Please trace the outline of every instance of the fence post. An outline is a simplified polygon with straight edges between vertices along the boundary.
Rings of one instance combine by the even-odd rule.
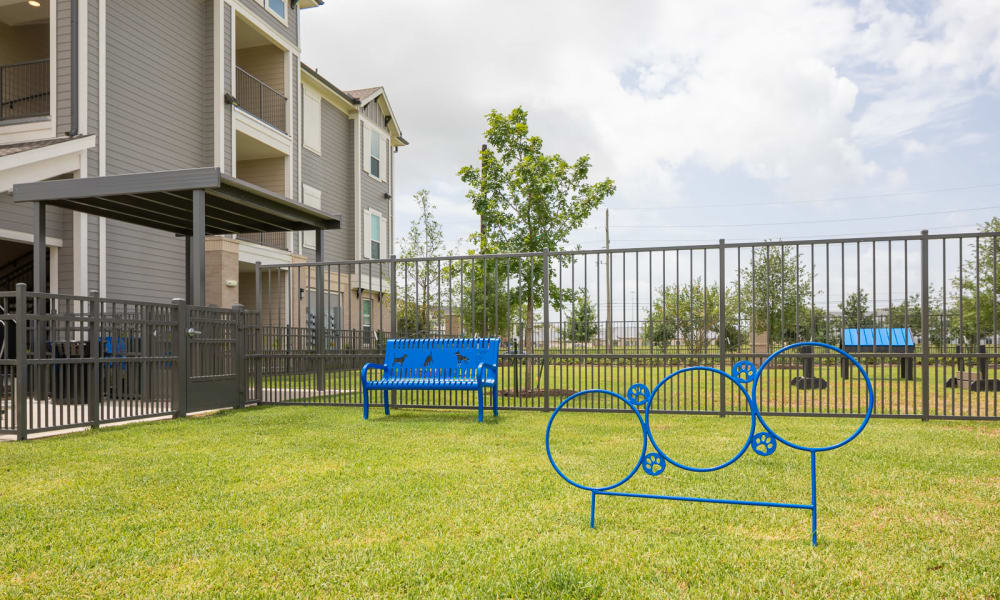
[[[26,440],[28,427],[27,396],[28,369],[27,360],[28,313],[27,308],[27,283],[16,283],[15,349],[16,357],[15,385],[16,389],[16,428],[18,440]]]
[[[315,324],[316,328],[315,333],[316,352],[314,375],[316,392],[321,393],[326,391],[325,378],[324,359],[326,352],[326,331],[327,327],[326,294],[326,274],[323,265],[315,266],[316,274],[316,291]],[[322,231],[317,230],[315,234],[317,240],[316,245],[317,256],[322,256],[322,250],[323,246],[321,241]]]
[[[543,326],[543,358],[542,363],[544,383],[544,407],[546,411],[550,410],[550,404],[549,395],[550,389],[549,366],[550,344],[550,333],[549,329],[550,321],[549,313],[550,303],[550,252],[546,249],[543,253]],[[528,335],[533,335],[533,332],[528,332]]]
[[[177,308],[177,316],[175,338],[177,367],[176,372],[176,387],[175,418],[187,416],[188,392],[187,386],[188,378],[188,337],[187,333],[189,326],[189,307],[183,299],[174,299],[173,302]]]
[[[88,334],[89,357],[91,362],[87,388],[88,419],[92,428],[97,429],[100,424],[100,381],[101,377],[100,360],[100,338],[99,334],[100,304],[98,291],[91,291],[88,308],[89,315]]]
[[[727,341],[726,334],[726,309],[725,305],[726,299],[725,270],[725,240],[720,238],[719,243],[719,331],[719,370],[727,373],[726,366]],[[726,417],[726,387],[723,379],[723,383],[720,387],[720,417]]]
[[[396,338],[397,322],[397,258],[395,254],[390,255],[390,275],[391,279],[390,284],[390,338]],[[397,393],[395,389],[390,392],[390,403],[392,407],[396,407],[397,397]]]
[[[235,339],[233,357],[234,364],[233,365],[239,386],[237,400],[235,408],[243,408],[246,404],[247,377],[246,368],[245,310],[243,305],[237,303],[232,306],[233,317],[236,324]]]
[[[929,299],[929,247],[928,230],[921,230],[921,348],[922,358],[921,373],[922,381],[921,385],[922,413],[922,420],[929,420],[930,408],[929,390],[930,382],[930,373],[929,356],[930,352],[929,341],[930,336]]]

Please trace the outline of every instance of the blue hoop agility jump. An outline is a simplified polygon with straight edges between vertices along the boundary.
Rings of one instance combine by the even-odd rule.
[[[600,495],[724,504],[789,508],[810,510],[812,514],[812,545],[817,545],[817,510],[816,453],[834,450],[854,440],[868,424],[874,407],[874,391],[867,372],[853,356],[834,346],[818,342],[800,342],[785,347],[768,356],[758,369],[750,361],[741,361],[732,366],[732,375],[711,367],[698,366],[681,369],[664,378],[652,391],[642,384],[632,384],[625,397],[606,390],[588,390],[575,393],[563,400],[553,413],[546,428],[546,449],[551,466],[569,484],[591,492],[590,528],[595,526],[596,497]],[[868,394],[867,408],[862,423],[849,437],[835,444],[818,447],[800,445],[785,439],[773,431],[761,414],[756,401],[760,374],[777,357],[783,353],[804,346],[820,347],[839,354],[858,368],[864,379]],[[693,371],[704,371],[717,374],[736,384],[750,407],[751,419],[750,431],[742,447],[732,458],[715,466],[703,468],[688,466],[673,459],[660,448],[652,434],[649,423],[652,399],[662,386],[678,375]],[[575,398],[588,393],[605,393],[618,398],[630,408],[638,420],[643,432],[642,452],[631,472],[618,482],[604,487],[594,487],[580,484],[569,478],[556,464],[550,446],[551,427],[560,410]],[[810,453],[811,491],[811,504],[806,504],[677,496],[623,492],[614,490],[627,482],[641,469],[650,476],[657,476],[665,470],[667,464],[689,471],[708,472],[720,470],[734,463],[751,448],[760,456],[769,456],[775,452],[779,442],[790,448]],[[758,421],[763,430],[756,431]]]

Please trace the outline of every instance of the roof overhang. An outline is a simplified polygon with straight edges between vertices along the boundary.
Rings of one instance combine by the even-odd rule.
[[[341,216],[328,214],[290,200],[251,183],[222,174],[219,168],[190,169],[87,178],[55,180],[13,185],[14,202],[36,202],[172,232],[179,235],[193,235],[193,198],[195,191],[205,191],[205,234],[210,235],[269,232],[340,229]]]

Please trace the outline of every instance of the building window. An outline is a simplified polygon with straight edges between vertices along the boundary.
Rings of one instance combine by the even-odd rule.
[[[372,299],[362,299],[362,330],[367,337],[372,333]]]
[[[266,0],[266,4],[269,11],[275,14],[279,18],[283,20],[286,18],[287,10],[287,0]]]
[[[370,143],[371,152],[370,153],[370,172],[373,177],[380,178],[381,146],[382,146],[381,137],[377,131],[373,129],[371,132]]]
[[[370,257],[373,259],[381,259],[381,215],[375,211],[371,213]]]

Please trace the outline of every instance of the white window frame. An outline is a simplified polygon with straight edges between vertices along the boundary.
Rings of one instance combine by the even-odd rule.
[[[307,86],[303,96],[303,146],[318,155],[321,155],[322,143],[322,98]]]
[[[388,233],[389,221],[388,217],[375,208],[367,208],[362,211],[363,227],[362,257],[366,259],[373,259],[372,246],[373,241],[379,242],[379,258],[384,259],[389,255],[388,240]],[[372,240],[372,216],[377,216],[379,220],[379,240]]]
[[[376,128],[371,128],[369,135],[369,150],[367,159],[369,166],[369,173],[377,179],[381,180],[383,171],[382,148],[382,137],[380,132]],[[377,173],[373,173],[372,165],[377,166]]]
[[[302,203],[317,210],[322,210],[322,194],[321,190],[302,183]],[[313,231],[302,231],[303,248],[315,250],[316,246],[316,233]]]
[[[284,16],[279,14],[270,7],[271,0],[259,0],[259,3],[263,5],[267,12],[275,18],[282,22],[283,24],[287,25],[288,14],[291,9],[289,5],[289,0],[280,0],[284,5]]]
[[[364,333],[366,327],[369,334],[373,331],[373,302],[371,298],[362,298],[361,323],[361,328]],[[367,316],[365,313],[365,308],[367,305]],[[367,319],[367,325],[366,322],[366,317]]]

